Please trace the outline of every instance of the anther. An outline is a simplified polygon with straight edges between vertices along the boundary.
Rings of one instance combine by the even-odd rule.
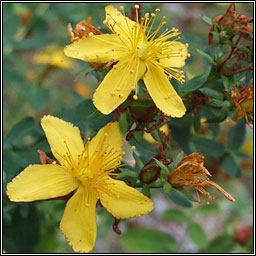
[[[106,25],[108,23],[107,20],[103,20],[103,24]]]
[[[91,32],[87,35],[90,37],[94,35],[93,32]]]
[[[121,90],[118,86],[118,88],[116,88],[116,91],[120,91]]]
[[[190,58],[191,56],[190,52],[188,55],[187,53],[187,57]]]
[[[104,133],[104,136],[107,137],[108,135],[108,133]]]
[[[116,65],[113,65],[113,69],[116,69]]]
[[[134,70],[130,70],[130,74],[133,74],[134,72]]]
[[[121,94],[120,93],[119,98],[123,98],[123,95]]]
[[[151,16],[154,17],[155,17],[155,13],[151,13]]]
[[[115,96],[115,92],[112,91],[111,94],[111,96]]]
[[[155,9],[155,12],[160,12],[160,9],[156,8],[158,9]]]
[[[138,100],[138,96],[136,95],[134,95],[133,98],[134,100]]]
[[[135,9],[139,9],[140,8],[139,5],[135,5],[134,7]]]
[[[123,150],[122,155],[125,155],[127,153],[124,151]]]
[[[120,6],[119,8],[122,12],[124,10],[124,6]]]
[[[134,166],[136,162],[134,161],[136,160],[132,160],[132,163]]]
[[[189,44],[187,43],[185,45],[187,49],[189,46]]]
[[[147,13],[143,16],[147,19],[149,17],[149,13]]]
[[[136,148],[137,147],[133,146],[131,148],[132,151],[136,150]]]

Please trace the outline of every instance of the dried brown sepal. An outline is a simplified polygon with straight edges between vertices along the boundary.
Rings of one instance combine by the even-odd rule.
[[[49,158],[46,154],[44,154],[46,153],[41,150],[37,150],[38,154],[39,152],[40,162],[42,164],[50,164],[54,162],[54,161]]]
[[[115,217],[113,224],[112,225],[113,231],[119,235],[121,235],[122,232],[121,231],[118,227],[119,223],[120,223],[120,219],[116,219]]]
[[[82,20],[77,24],[76,25],[75,29],[73,30],[71,25],[69,22],[67,29],[68,38],[71,43],[76,41],[84,37],[86,37],[90,34],[88,33],[92,33],[95,35],[99,35],[103,33],[93,25],[91,17],[89,17],[87,21]]]
[[[252,63],[253,49],[253,38],[252,34],[253,30],[253,27],[249,25],[253,21],[253,17],[248,18],[244,15],[236,13],[235,3],[231,3],[228,7],[224,15],[215,17],[213,20],[213,24],[210,25],[208,36],[208,44],[211,45],[213,40],[213,33],[216,23],[218,26],[218,30],[220,37],[225,36],[232,46],[229,54],[227,58],[217,65],[217,72],[221,73],[228,77],[232,76],[238,73],[252,70],[254,66],[250,65],[243,66],[243,63]],[[248,53],[248,51],[242,51],[241,48],[246,48],[252,53]]]
[[[250,123],[248,117],[249,116],[251,120],[253,117],[253,84],[251,84],[248,88],[235,91],[235,90],[231,92],[231,94],[232,100],[237,110],[238,116],[237,115],[237,120],[239,120],[243,118],[244,117],[246,121],[246,122],[250,127]]]

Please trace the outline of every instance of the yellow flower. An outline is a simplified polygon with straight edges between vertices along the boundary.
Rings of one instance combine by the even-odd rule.
[[[233,197],[217,184],[209,180],[208,176],[212,176],[204,166],[204,160],[203,162],[204,156],[199,153],[193,153],[184,157],[178,164],[171,173],[168,178],[170,184],[174,187],[180,187],[189,186],[194,188],[203,195],[209,196],[209,199],[216,199],[210,196],[209,192],[206,191],[204,187],[211,186],[218,190],[220,192],[231,202],[235,202],[235,199]]]
[[[117,219],[123,219],[142,216],[150,212],[153,208],[153,202],[135,189],[128,186],[125,182],[113,179],[110,177],[121,162],[122,154],[122,136],[117,122],[110,123],[100,130],[95,137],[84,145],[78,128],[62,120],[52,116],[45,116],[41,122],[52,151],[54,157],[58,160],[59,164],[55,163],[42,165],[30,165],[10,182],[7,186],[7,194],[10,200],[18,202],[24,201],[28,202],[37,200],[41,200],[59,197],[75,191],[73,195],[67,203],[63,217],[60,224],[60,229],[75,252],[88,252],[93,249],[96,238],[97,229],[96,224],[96,204],[99,199],[102,205]]]
[[[52,66],[59,68],[65,69],[69,69],[73,67],[74,65],[74,63],[64,55],[62,49],[61,49],[54,45],[49,45],[51,46],[46,47],[44,51],[41,53],[36,54],[33,59],[34,63],[39,64],[44,64]]]
[[[106,76],[94,94],[93,100],[96,107],[104,114],[109,114],[122,103],[126,100],[133,89],[137,93],[137,82],[142,77],[151,97],[158,108],[168,116],[177,117],[182,117],[185,113],[186,109],[182,101],[168,80],[173,77],[184,84],[184,72],[178,69],[185,65],[185,60],[189,55],[187,51],[188,44],[183,44],[177,41],[179,37],[171,41],[166,41],[180,35],[178,29],[173,28],[170,30],[166,29],[161,33],[159,32],[166,23],[163,18],[160,24],[156,30],[152,33],[152,28],[156,18],[157,14],[160,10],[156,8],[156,13],[146,14],[139,22],[138,17],[138,10],[136,22],[131,20],[112,6],[106,6],[106,18],[103,22],[113,34],[92,35],[93,33],[86,38],[83,38],[65,47],[64,53],[70,57],[80,59],[87,62],[114,63],[112,70]],[[134,7],[139,9],[139,4]],[[123,6],[119,8],[123,11]],[[133,99],[137,99],[137,95]]]

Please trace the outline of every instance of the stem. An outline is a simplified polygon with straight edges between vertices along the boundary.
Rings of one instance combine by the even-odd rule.
[[[241,72],[248,70],[253,70],[253,66],[248,66],[243,68],[242,68],[232,72],[228,74],[225,74],[225,76],[229,77]]]
[[[241,36],[239,36],[235,44],[235,47],[232,47],[231,51],[229,55],[226,60],[223,61],[223,62],[219,64],[217,68],[217,72],[221,72],[220,71],[227,61],[231,58],[233,53],[237,46],[241,38]]]

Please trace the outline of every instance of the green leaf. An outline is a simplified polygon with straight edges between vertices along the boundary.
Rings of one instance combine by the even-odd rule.
[[[138,131],[134,133],[133,136],[137,142],[141,142],[143,139],[144,131]]]
[[[209,128],[210,128],[212,132],[215,137],[218,135],[220,127],[219,123],[209,123]]]
[[[125,135],[128,130],[129,126],[128,128],[129,124],[128,126],[128,115],[129,115],[128,111],[125,111],[120,114],[119,123],[120,129],[123,135]]]
[[[244,120],[241,120],[235,125],[231,127],[228,133],[228,147],[233,150],[238,150],[242,145],[244,141],[245,137],[246,130],[245,128],[245,124]]]
[[[162,214],[162,216],[161,214],[162,219],[176,222],[183,222],[187,221],[188,217],[184,212],[184,211],[179,210],[175,209],[167,209],[169,210],[165,210]]]
[[[169,171],[167,167],[165,166],[167,165],[165,165],[160,161],[156,159],[155,160],[155,161],[157,164],[165,174],[168,178],[169,172]]]
[[[9,253],[35,253],[34,249],[33,249],[39,237],[39,231],[40,225],[37,210],[34,205],[31,203],[26,205],[20,205],[17,207],[15,207],[11,214],[11,219],[10,223],[4,223],[3,227],[5,231],[3,235],[3,242],[5,245],[5,250]]]
[[[189,222],[188,225],[188,234],[191,241],[195,243],[198,247],[202,248],[206,247],[208,243],[208,239],[206,234],[202,227],[196,223],[192,222]]]
[[[223,75],[221,75],[222,81],[226,91],[230,92],[230,91],[234,89],[234,83],[232,79],[227,77]]]
[[[183,91],[181,92],[192,92],[197,90],[203,86],[206,81],[207,81],[208,77],[207,75],[199,75],[188,81],[183,85],[181,90]]]
[[[176,188],[177,192],[178,191],[190,201],[193,202],[197,202],[198,204],[198,200],[195,199],[191,193],[192,192],[190,192],[183,187]]]
[[[150,198],[151,198],[151,193],[150,188],[148,184],[143,184],[143,187],[141,192],[146,196]]]
[[[202,16],[202,18],[207,24],[211,25],[212,23],[212,19],[206,16]]]
[[[112,115],[107,115],[100,118],[94,116],[95,108],[91,99],[86,99],[75,107],[75,110],[70,117],[71,117],[71,120],[65,120],[70,122],[79,127],[80,130],[82,135],[86,134],[87,137],[92,137],[96,135],[97,131],[111,121],[112,121]]]
[[[204,94],[212,98],[214,98],[221,101],[224,99],[224,95],[216,90],[213,90],[215,89],[204,87],[206,88],[202,88],[198,91],[200,91]]]
[[[225,120],[227,117],[229,113],[229,109],[230,111],[229,107],[228,107],[224,105],[223,105],[216,116],[212,118],[207,119],[205,122],[208,123],[219,123]],[[222,103],[220,104],[222,104],[226,103],[224,102]]]
[[[32,106],[37,112],[41,111],[48,105],[50,98],[50,93],[49,89],[45,88],[37,87],[31,87],[26,89],[26,94]]]
[[[179,191],[176,189],[172,188],[171,193],[167,195],[169,199],[170,199],[175,203],[178,205],[188,208],[192,207],[192,203]]]
[[[210,55],[199,49],[196,49],[197,52],[206,59],[212,64],[215,66],[216,66],[216,64],[212,57]]]
[[[137,173],[130,169],[126,168],[118,168],[121,172],[117,177],[116,175],[116,179],[117,179],[121,180],[125,178],[130,177],[135,178],[133,179],[138,180],[138,173]]]
[[[202,215],[209,214],[215,214],[220,212],[220,208],[218,204],[214,203],[209,203],[211,204],[204,204],[200,205],[196,208],[195,209],[193,213],[197,215],[198,214],[204,214]]]
[[[171,253],[176,252],[178,248],[175,240],[170,236],[164,233],[154,229],[152,229],[141,227],[137,227],[130,229],[121,236],[120,239],[122,247],[128,252],[133,253]]]
[[[182,152],[180,152],[176,157],[172,165],[171,166],[171,172],[173,170],[182,159],[184,157],[184,153]]]
[[[193,119],[193,123],[194,131],[197,133],[200,129],[201,125],[200,116],[199,114],[194,114]]]
[[[169,194],[171,192],[172,186],[166,181],[164,182],[163,183],[163,189],[164,193]]]
[[[214,140],[202,137],[197,137],[193,138],[192,142],[196,148],[198,150],[205,156],[214,157],[218,157],[222,156],[225,152],[225,148],[223,144]]]
[[[135,160],[136,165],[141,169],[144,167],[144,164],[140,158],[139,158],[135,152],[133,152],[133,156]]]
[[[226,234],[218,237],[211,241],[208,247],[209,248],[207,248],[199,252],[202,253],[221,253],[219,254],[227,253],[231,252],[235,245],[235,240],[234,242],[233,236]]]
[[[35,122],[33,118],[31,117],[27,117],[23,119],[14,126],[13,127],[6,137],[5,137],[3,145],[4,145],[4,149],[5,148],[9,147],[14,144],[17,140],[22,138],[31,132],[35,127]]]
[[[186,154],[190,154],[191,152],[189,141],[190,141],[190,126],[184,127],[178,127],[170,125],[172,134],[171,132],[172,137],[177,144]]]
[[[221,167],[223,168],[224,172],[233,177],[239,178],[240,176],[241,178],[241,170],[239,166],[235,161],[233,157],[229,154],[226,154],[222,160],[221,163]]]

